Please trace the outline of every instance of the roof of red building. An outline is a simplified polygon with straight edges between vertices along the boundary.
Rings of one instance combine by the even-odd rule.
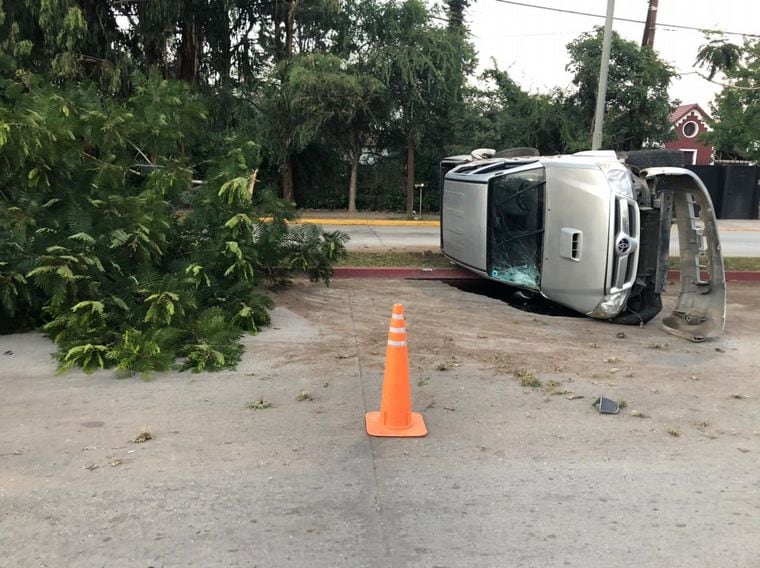
[[[692,110],[697,110],[703,117],[710,118],[708,114],[696,103],[691,104],[681,105],[674,110],[670,115],[670,119],[672,123],[676,123],[684,116]]]

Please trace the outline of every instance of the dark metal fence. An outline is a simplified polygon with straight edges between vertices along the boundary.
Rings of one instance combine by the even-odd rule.
[[[713,165],[707,166],[693,165],[687,167],[698,175],[708,189],[714,205],[717,217],[721,219],[758,219],[758,209],[760,205],[760,167],[743,165]]]

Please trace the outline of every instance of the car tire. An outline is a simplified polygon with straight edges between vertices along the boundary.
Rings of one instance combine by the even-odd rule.
[[[627,151],[624,156],[627,165],[637,168],[640,170],[652,167],[684,167],[684,154],[679,150],[646,149],[648,150]]]
[[[536,157],[541,155],[538,149],[530,147],[516,147],[498,151],[494,154],[493,158],[507,158],[530,157]]]
[[[658,315],[662,309],[662,304],[661,295],[655,292],[653,282],[645,286],[641,285],[634,286],[625,308],[621,313],[610,320],[614,323],[621,325],[643,325]]]

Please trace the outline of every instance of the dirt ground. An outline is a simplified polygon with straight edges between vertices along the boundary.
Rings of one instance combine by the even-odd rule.
[[[238,370],[211,375],[165,374],[146,384],[138,378],[117,380],[109,373],[55,375],[48,341],[36,334],[0,337],[0,566],[582,566],[756,566],[760,553],[760,348],[760,286],[731,283],[726,333],[718,340],[696,345],[666,334],[656,320],[643,327],[622,327],[582,318],[544,315],[517,310],[504,302],[435,282],[336,280],[331,287],[301,283],[275,295],[274,326],[257,337],[246,338],[247,352]],[[388,322],[394,301],[406,307],[414,407],[425,415],[429,436],[408,440],[368,438],[363,429],[363,414],[379,406]],[[591,404],[601,394],[625,404],[618,415],[600,415]],[[151,441],[132,442],[144,430],[152,433]]]
[[[757,441],[760,429],[756,413],[743,413],[748,401],[760,398],[760,285],[732,283],[729,290],[727,326],[722,338],[697,345],[665,333],[658,317],[645,326],[619,326],[582,317],[560,317],[517,310],[504,302],[475,293],[465,293],[439,282],[404,282],[402,292],[394,297],[406,306],[412,376],[417,378],[421,400],[417,406],[435,404],[433,390],[427,386],[452,375],[466,379],[464,369],[476,369],[480,380],[498,383],[535,376],[543,386],[524,391],[542,403],[576,404],[574,395],[583,395],[588,402],[599,394],[626,401],[625,416],[636,410],[652,421],[639,424],[664,424],[680,430],[687,437],[697,425],[697,435],[710,438],[726,433],[736,437],[740,429],[747,435],[746,442]],[[278,304],[340,336],[345,330],[347,316],[352,320],[353,336],[336,347],[343,355],[358,356],[362,364],[372,368],[383,367],[385,326],[377,324],[389,316],[395,283],[370,281],[336,281],[331,289],[309,287],[290,290],[277,299]],[[349,305],[337,309],[348,312],[336,319],[334,304],[346,289],[349,293]],[[324,350],[322,345],[301,350],[298,357],[311,361]],[[663,314],[672,309],[675,297],[665,297]],[[739,427],[735,420],[750,419]]]

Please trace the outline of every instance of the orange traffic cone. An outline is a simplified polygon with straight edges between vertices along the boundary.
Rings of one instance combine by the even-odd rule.
[[[390,326],[380,412],[368,412],[365,417],[367,433],[372,436],[395,437],[420,437],[427,435],[427,429],[421,414],[411,412],[411,396],[405,323],[404,322],[404,307],[400,304],[394,304]]]

